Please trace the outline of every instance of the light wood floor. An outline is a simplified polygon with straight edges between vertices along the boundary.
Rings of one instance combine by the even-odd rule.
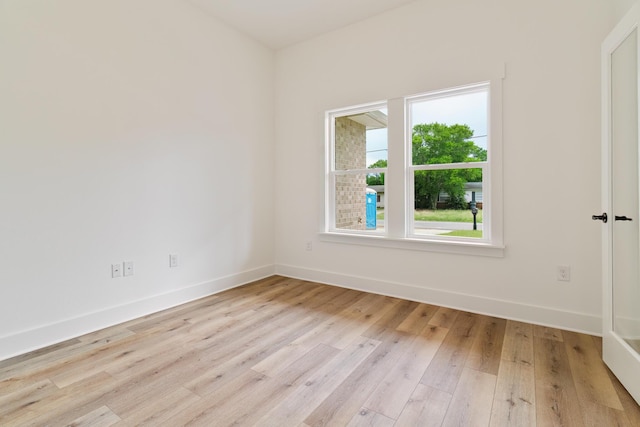
[[[164,425],[169,426],[193,425],[336,426],[640,426],[640,408],[601,362],[600,338],[392,298],[274,276],[264,280],[8,360],[0,363],[0,426]]]

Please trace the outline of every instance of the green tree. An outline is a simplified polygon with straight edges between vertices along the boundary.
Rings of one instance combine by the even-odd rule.
[[[412,144],[412,156],[414,165],[441,164],[486,161],[487,157],[486,150],[476,145],[471,139],[473,132],[468,125],[448,125],[437,123],[419,124],[413,127]],[[438,196],[444,190],[450,197],[448,208],[463,209],[467,207],[464,198],[464,186],[466,182],[477,182],[482,181],[482,172],[478,169],[452,169],[446,170],[415,171],[415,208],[436,209]]]
[[[384,173],[374,174],[367,174],[367,185],[384,185],[384,181],[385,175]],[[387,168],[387,160],[378,160],[369,166],[369,168]]]

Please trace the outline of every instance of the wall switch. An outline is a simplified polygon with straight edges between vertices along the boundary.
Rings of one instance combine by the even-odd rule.
[[[122,277],[122,266],[119,262],[118,264],[112,264],[111,266],[111,270],[112,278]]]
[[[134,273],[134,266],[133,261],[127,261],[129,262],[124,262],[124,276],[132,276]]]
[[[571,278],[571,271],[570,266],[558,266],[557,269],[557,280],[560,281],[564,281],[569,282]]]
[[[169,259],[169,267],[172,268],[178,267],[178,254],[170,254]]]

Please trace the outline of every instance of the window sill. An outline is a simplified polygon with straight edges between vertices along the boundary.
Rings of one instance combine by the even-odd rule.
[[[323,232],[319,234],[319,240],[325,242],[368,246],[397,249],[411,250],[476,256],[495,257],[499,258],[504,257],[504,246],[481,243],[454,241],[439,241],[414,238],[392,238],[380,235],[373,235],[355,234],[335,232]]]

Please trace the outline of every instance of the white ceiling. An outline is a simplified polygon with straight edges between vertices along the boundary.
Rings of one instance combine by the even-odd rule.
[[[273,49],[279,49],[314,37],[408,3],[414,0],[187,0],[208,12]]]

